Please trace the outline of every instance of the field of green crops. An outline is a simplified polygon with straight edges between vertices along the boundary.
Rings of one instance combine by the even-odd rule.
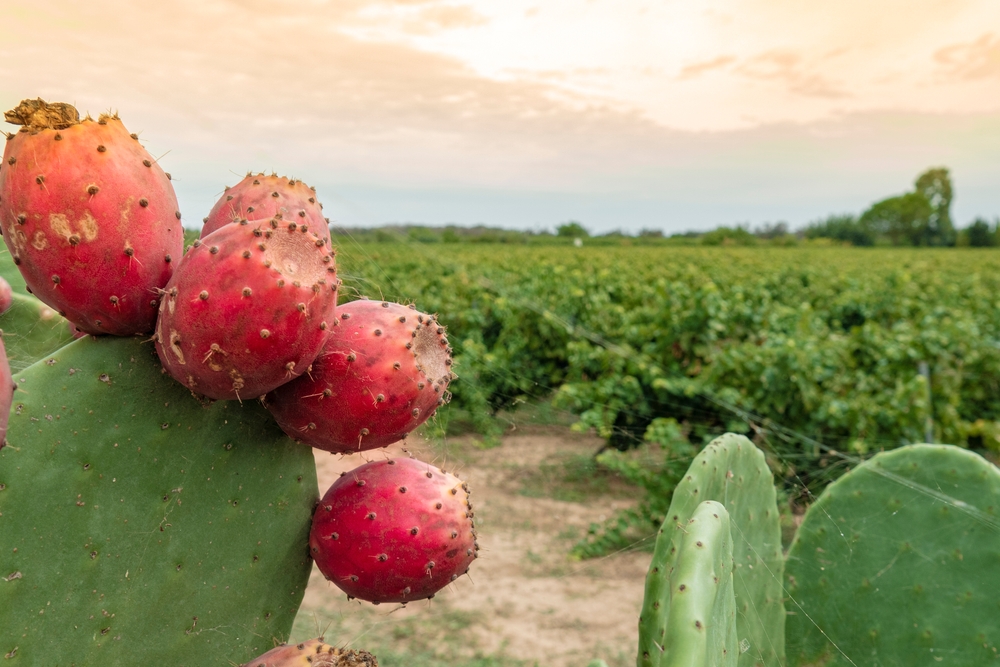
[[[555,407],[573,414],[581,428],[593,428],[618,450],[647,440],[692,449],[725,430],[747,433],[773,454],[777,474],[802,482],[840,452],[860,457],[908,443],[930,440],[996,452],[1000,446],[1000,252],[964,249],[747,248],[590,248],[408,243],[357,244],[338,234],[339,263],[347,300],[362,296],[416,303],[421,310],[438,312],[457,356],[450,420],[460,417],[488,435],[497,422],[489,416],[538,399],[552,399]]]

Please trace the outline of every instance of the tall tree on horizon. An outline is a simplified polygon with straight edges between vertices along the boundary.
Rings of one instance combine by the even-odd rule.
[[[915,191],[923,195],[931,205],[932,213],[930,217],[925,240],[927,245],[954,245],[956,234],[951,216],[950,209],[953,197],[953,188],[948,168],[942,167],[935,167],[925,171],[915,180]]]
[[[934,246],[950,246],[955,244],[957,236],[951,217],[950,208],[953,197],[953,188],[948,168],[936,167],[926,170],[917,177],[913,191],[876,202],[863,213],[859,220],[860,226],[878,237],[888,238],[893,245]]]

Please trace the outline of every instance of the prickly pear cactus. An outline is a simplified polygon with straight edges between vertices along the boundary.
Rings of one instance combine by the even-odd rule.
[[[328,223],[322,213],[322,204],[317,201],[315,188],[308,186],[300,180],[272,174],[248,173],[244,179],[234,186],[227,186],[223,195],[217,202],[203,222],[201,238],[225,225],[242,219],[265,220],[278,216],[287,221],[295,221],[317,230],[326,228]]]
[[[280,386],[265,396],[264,404],[289,436],[313,447],[336,453],[351,453],[386,446],[404,438],[451,399],[447,388],[452,378],[450,348],[444,327],[433,316],[418,312],[413,306],[363,299],[340,304],[337,309],[338,326],[334,327],[309,372]]]
[[[27,293],[23,278],[13,262],[10,253],[5,249],[0,249],[0,275],[12,286],[11,305],[0,314],[0,328],[3,332],[9,362],[13,371],[23,370],[47,354],[60,348],[73,340],[67,321],[37,299]]]
[[[247,660],[287,638],[311,569],[307,544],[311,515],[318,492],[311,450],[287,440],[257,403],[224,402],[202,407],[187,390],[162,373],[151,343],[137,338],[83,338],[53,353],[16,377],[17,387],[6,447],[0,450],[0,652],[10,665],[223,664]]]
[[[658,649],[649,656],[653,663],[662,667],[736,667],[738,658],[735,599],[733,589],[733,561],[729,514],[722,505],[714,501],[706,501],[697,506],[692,517],[685,522],[677,548],[671,552],[668,562],[654,562],[652,568],[665,568],[669,584],[662,599],[647,601],[647,607],[652,613],[651,619],[663,632],[653,640]],[[660,539],[667,540],[664,534]]]
[[[440,590],[466,573],[479,550],[467,484],[453,475],[413,458],[399,458],[367,463],[341,476],[324,495],[315,511],[310,536],[310,549],[319,570],[349,596],[373,602],[405,602],[432,597]]]
[[[702,501],[716,500],[729,511],[735,567],[733,577],[737,613],[736,624],[740,655],[738,664],[742,667],[778,667],[784,663],[784,609],[782,591],[782,560],[779,522],[773,478],[762,454],[746,437],[727,433],[710,443],[694,460],[686,476],[676,488],[653,555],[653,564],[668,563],[684,539],[686,524]],[[665,599],[669,573],[662,567],[652,567],[647,575],[644,604],[639,624],[640,635],[637,667],[655,667],[659,664],[661,620],[654,605],[657,601]]]
[[[3,115],[8,122],[21,127],[6,140],[0,174],[0,224],[5,242],[33,293],[57,312],[63,313],[83,331],[96,334],[132,335],[152,332],[157,313],[157,290],[166,284],[183,249],[183,233],[176,198],[168,175],[115,115],[102,114],[98,119],[81,118],[73,105],[28,99]]]
[[[1000,645],[997,593],[1000,588],[1000,470],[980,456],[957,447],[938,445],[914,445],[879,454],[830,485],[808,511],[790,549],[786,571],[789,597],[788,652],[790,664],[906,666],[949,664],[966,667],[997,664]]]
[[[334,647],[326,643],[323,636],[293,645],[281,645],[246,663],[243,667],[378,667],[377,658],[369,652]]]

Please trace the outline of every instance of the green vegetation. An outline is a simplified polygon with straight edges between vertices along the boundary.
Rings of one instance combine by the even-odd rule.
[[[657,436],[661,418],[675,418],[688,442],[698,446],[720,429],[747,432],[764,426],[799,453],[821,455],[811,440],[858,453],[924,440],[930,418],[933,439],[995,449],[1000,425],[1000,316],[995,297],[1000,287],[1000,258],[986,251],[809,249],[790,253],[775,249],[511,248],[461,246],[424,253],[419,246],[357,246],[341,240],[340,262],[346,300],[363,296],[416,302],[421,308],[439,313],[456,351],[455,413],[477,427],[489,429],[490,416],[529,400],[555,395],[556,406],[578,415],[580,428],[593,428],[620,450]],[[922,361],[928,365],[930,382],[919,371]]]
[[[984,451],[1000,452],[1000,256],[988,250],[807,248],[548,247],[397,244],[359,245],[337,237],[345,300],[366,296],[416,303],[424,311],[439,313],[455,349],[457,380],[452,386],[454,400],[442,417],[449,429],[473,429],[494,439],[503,430],[502,416],[549,397],[556,408],[576,416],[576,429],[596,431],[608,445],[597,461],[649,490],[648,499],[621,525],[598,528],[581,555],[652,532],[662,519],[671,489],[692,455],[718,432],[732,431],[749,435],[767,451],[780,484],[793,502],[805,502],[845,470],[838,451],[862,458],[880,450],[923,441],[948,442]],[[646,442],[640,454],[617,454]]]

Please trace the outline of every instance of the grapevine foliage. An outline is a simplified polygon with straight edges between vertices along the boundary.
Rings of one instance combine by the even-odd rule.
[[[871,249],[535,248],[496,246],[410,246],[382,244],[360,248],[340,239],[348,299],[352,291],[414,301],[425,310],[439,312],[455,344],[460,381],[453,386],[457,407],[472,417],[511,408],[522,398],[555,395],[557,405],[578,415],[581,428],[592,428],[620,449],[639,443],[657,418],[672,417],[681,423],[696,446],[721,430],[751,431],[748,422],[771,423],[839,450],[860,454],[924,440],[930,417],[935,440],[991,449],[1000,448],[1000,308],[1000,258],[987,251]],[[778,458],[807,472],[814,445],[790,436]],[[920,369],[926,363],[931,387]]]

